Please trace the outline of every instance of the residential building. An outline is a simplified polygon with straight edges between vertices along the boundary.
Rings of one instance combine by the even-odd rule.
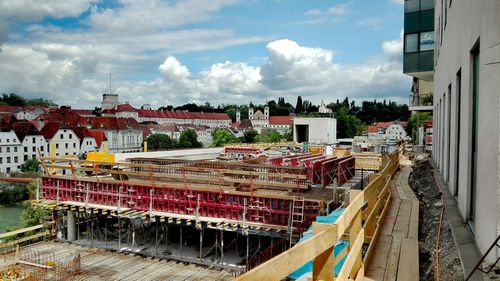
[[[69,127],[58,122],[49,122],[44,125],[41,131],[41,135],[42,134],[46,140],[48,145],[47,149],[49,152],[50,156],[52,148],[56,151],[51,155],[59,156],[74,156],[79,154],[80,150],[80,141],[74,130]]]
[[[99,148],[97,144],[96,140],[92,134],[91,134],[90,130],[85,127],[74,127],[72,129],[78,137],[78,138],[80,142],[80,147],[79,154],[85,153],[93,151],[99,151]]]
[[[23,149],[23,162],[29,159],[36,158],[40,156],[48,156],[47,150],[48,148],[46,140],[40,131],[36,128],[34,124],[30,122],[17,122],[12,125],[15,132],[18,138],[22,145]]]
[[[413,81],[409,103],[409,108],[412,112],[423,111],[432,111],[432,87],[434,65],[433,64],[435,39],[434,22],[434,0],[404,0],[404,38],[403,71],[406,74],[413,77]]]
[[[386,129],[385,134],[386,138],[390,139],[405,140],[407,139],[407,134],[405,129],[401,123],[399,122],[394,122]]]
[[[14,131],[11,126],[3,122],[0,125],[0,173],[10,174],[12,172],[16,171],[24,161],[23,160],[23,149],[22,145]]]
[[[435,52],[434,83],[432,157],[451,193],[456,199],[462,218],[470,227],[480,252],[484,254],[500,233],[500,94],[500,0],[463,1],[437,0],[435,7],[435,23],[437,36]],[[500,255],[498,246],[486,258],[486,262],[495,262]]]
[[[131,118],[96,117],[89,120],[91,123],[91,128],[95,130],[102,130],[106,136],[109,147],[109,152],[114,153],[139,152],[143,151],[142,144],[143,146],[143,131],[137,121]]]

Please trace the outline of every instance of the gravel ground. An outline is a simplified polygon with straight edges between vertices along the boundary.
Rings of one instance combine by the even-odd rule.
[[[419,249],[420,255],[419,259],[420,267],[420,280],[435,280],[436,275],[435,268],[436,257],[435,256],[436,240],[442,204],[441,201],[441,194],[433,176],[433,169],[429,159],[424,159],[416,162],[413,167],[413,171],[409,177],[409,184],[414,191],[417,197],[421,202],[419,224]],[[440,251],[440,280],[464,280],[464,275],[458,254],[445,213],[441,228]]]

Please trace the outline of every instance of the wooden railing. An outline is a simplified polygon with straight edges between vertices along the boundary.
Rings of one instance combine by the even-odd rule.
[[[24,245],[52,237],[54,234],[53,226],[55,222],[51,222],[42,224],[13,231],[5,233],[0,234],[0,253],[3,253],[15,250],[16,245]],[[27,236],[25,234],[29,232],[34,232]],[[8,240],[13,237],[14,240]],[[5,240],[5,242],[1,242]]]
[[[369,261],[375,243],[377,239],[380,226],[390,201],[389,181],[399,166],[399,160],[401,156],[401,149],[397,151],[387,156],[382,156],[383,169],[378,173],[370,176],[369,184],[363,191],[357,190],[350,190],[350,200],[349,204],[334,224],[313,223],[313,236],[309,239],[297,244],[288,250],[240,276],[235,279],[240,281],[249,280],[282,280],[309,261],[313,260],[312,280],[361,280],[364,276],[364,269]],[[341,260],[342,256],[334,257],[334,248],[341,238],[349,241],[349,245],[345,253],[345,259],[339,273],[335,277],[334,266]],[[363,244],[368,245],[368,249],[363,256]]]

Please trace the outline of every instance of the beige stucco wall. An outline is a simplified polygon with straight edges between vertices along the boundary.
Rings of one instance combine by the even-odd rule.
[[[476,242],[481,252],[485,252],[500,232],[500,172],[499,168],[500,162],[500,110],[500,1],[496,0],[469,1],[463,0],[454,0],[450,6],[448,0],[444,3],[449,6],[446,26],[441,33],[442,45],[438,36],[436,41],[434,87],[434,127],[433,158],[447,183],[452,194],[456,194],[459,208],[464,220],[470,217],[470,189],[471,173],[472,89],[471,70],[472,62],[471,51],[479,41],[480,47],[480,67],[478,123],[478,140],[477,183],[474,231]],[[441,28],[439,24],[444,16],[441,10],[441,1],[436,1],[435,17],[436,35]],[[461,69],[461,100],[457,100],[457,73]],[[460,112],[460,144],[457,151],[457,144],[458,112]],[[488,257],[489,261],[495,260],[497,252]],[[458,157],[459,169],[455,169]],[[451,93],[448,89],[451,84]]]

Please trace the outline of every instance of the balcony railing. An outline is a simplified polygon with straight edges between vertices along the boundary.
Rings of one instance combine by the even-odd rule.
[[[412,106],[432,106],[433,104],[433,95],[431,94],[413,94],[409,96],[409,105]]]

